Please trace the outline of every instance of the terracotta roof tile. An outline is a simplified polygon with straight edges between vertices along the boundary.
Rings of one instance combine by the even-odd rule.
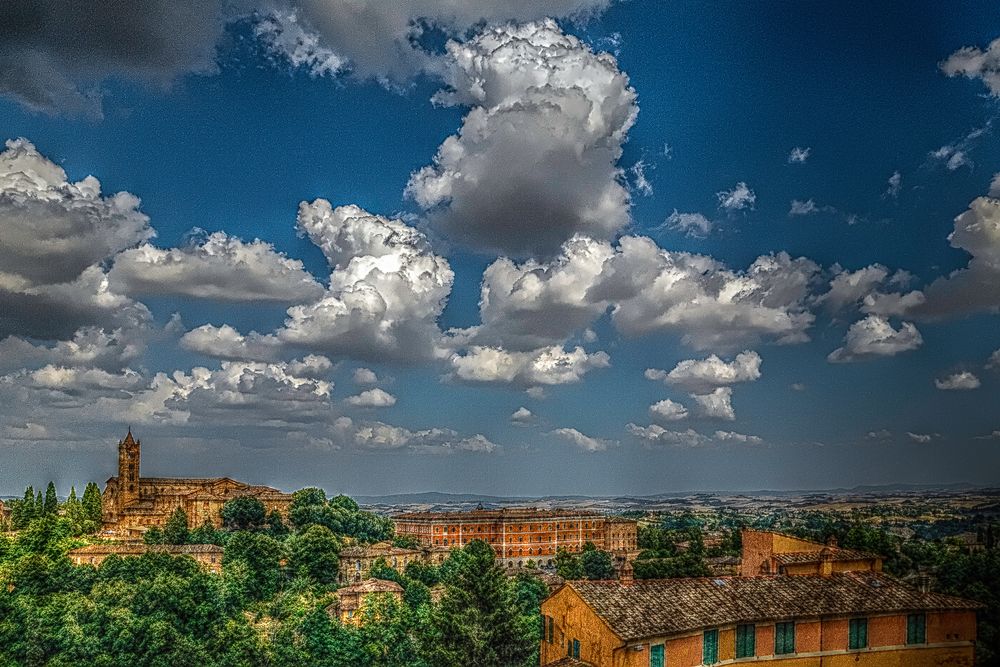
[[[612,581],[573,581],[567,583],[624,641],[680,633],[708,627],[745,622],[908,611],[982,608],[979,603],[936,593],[922,593],[883,573],[867,572],[850,572],[827,576],[769,576],[638,580],[631,583]]]

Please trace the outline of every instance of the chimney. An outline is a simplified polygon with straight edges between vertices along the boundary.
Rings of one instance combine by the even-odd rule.
[[[832,575],[833,571],[833,552],[831,547],[824,547],[820,553],[820,569],[819,574],[824,577],[828,577]]]
[[[631,585],[634,581],[634,571],[631,563],[627,558],[619,571],[619,580],[622,585]]]

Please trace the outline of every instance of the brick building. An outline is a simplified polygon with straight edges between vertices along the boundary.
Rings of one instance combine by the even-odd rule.
[[[598,667],[689,667],[749,661],[755,664],[779,664],[785,667],[969,667],[973,665],[978,603],[920,590],[881,572],[881,559],[873,555],[810,542],[775,533],[744,532],[741,576],[632,581],[628,564],[620,581],[569,581],[542,603],[544,631],[541,647],[541,665],[583,664]]]
[[[411,562],[439,565],[449,556],[450,547],[424,547],[412,549],[397,547],[388,542],[380,542],[372,545],[358,545],[345,547],[340,551],[338,578],[339,584],[355,583],[369,578],[371,568],[377,560],[383,559],[387,565],[402,573]]]
[[[228,478],[152,478],[140,476],[141,442],[134,439],[130,429],[125,438],[118,443],[118,475],[107,480],[102,496],[104,530],[126,537],[137,538],[151,526],[163,526],[178,506],[186,512],[190,529],[208,521],[217,527],[221,526],[220,511],[227,500],[242,496],[252,496],[261,500],[268,511],[276,510],[286,517],[292,496],[270,487],[250,485]]]
[[[563,548],[569,551],[580,551],[586,542],[592,542],[600,549],[609,551],[620,560],[631,559],[637,553],[636,521],[588,512],[569,510],[545,510],[533,508],[522,509],[476,510],[465,512],[424,512],[400,514],[394,517],[396,534],[415,538],[424,547],[461,547],[474,539],[484,540],[493,546],[499,559],[511,567],[524,565],[530,560],[542,566],[552,566],[558,548]]]
[[[882,570],[882,558],[877,555],[854,550],[839,548],[833,539],[824,545],[776,532],[748,530],[743,530],[741,534],[742,543],[741,576],[751,576],[761,574],[821,574],[831,572],[858,571],[873,571],[878,572]]]
[[[359,613],[362,607],[370,598],[378,596],[390,597],[402,602],[404,590],[401,585],[393,581],[378,579],[368,579],[351,585],[340,588],[336,591],[337,602],[327,608],[327,613],[339,619],[342,624],[359,625],[361,620]]]
[[[123,557],[137,557],[149,553],[163,553],[175,556],[190,556],[208,570],[217,574],[221,572],[222,560],[224,552],[223,547],[209,544],[163,545],[149,545],[139,542],[94,544],[68,551],[68,556],[75,565],[88,565],[99,566],[108,556],[115,555]]]

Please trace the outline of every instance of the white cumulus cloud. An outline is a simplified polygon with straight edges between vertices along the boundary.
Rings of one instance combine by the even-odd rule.
[[[894,355],[919,348],[923,342],[922,336],[912,323],[903,322],[898,330],[894,328],[887,318],[876,315],[871,315],[852,324],[845,337],[844,346],[836,349],[828,355],[828,360],[835,363],[856,361],[861,359]]]

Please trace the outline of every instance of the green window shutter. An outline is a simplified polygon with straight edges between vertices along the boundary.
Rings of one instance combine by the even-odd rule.
[[[862,618],[860,619],[850,619],[849,624],[849,649],[862,649],[867,647],[867,619]]]
[[[921,644],[926,643],[926,614],[909,614],[907,620],[907,644]]]
[[[573,639],[572,644],[572,657],[578,659],[580,658],[580,643],[578,639]]]
[[[554,617],[548,617],[548,643],[554,643]]]
[[[775,654],[778,655],[790,654],[795,652],[795,622],[775,623]]]
[[[718,629],[706,630],[703,634],[703,664],[708,665],[715,664],[718,660]]]
[[[753,657],[756,655],[755,639],[755,626],[752,624],[738,625],[736,631],[736,658]]]
[[[650,647],[650,654],[649,667],[665,667],[665,648],[663,644],[657,644]]]

